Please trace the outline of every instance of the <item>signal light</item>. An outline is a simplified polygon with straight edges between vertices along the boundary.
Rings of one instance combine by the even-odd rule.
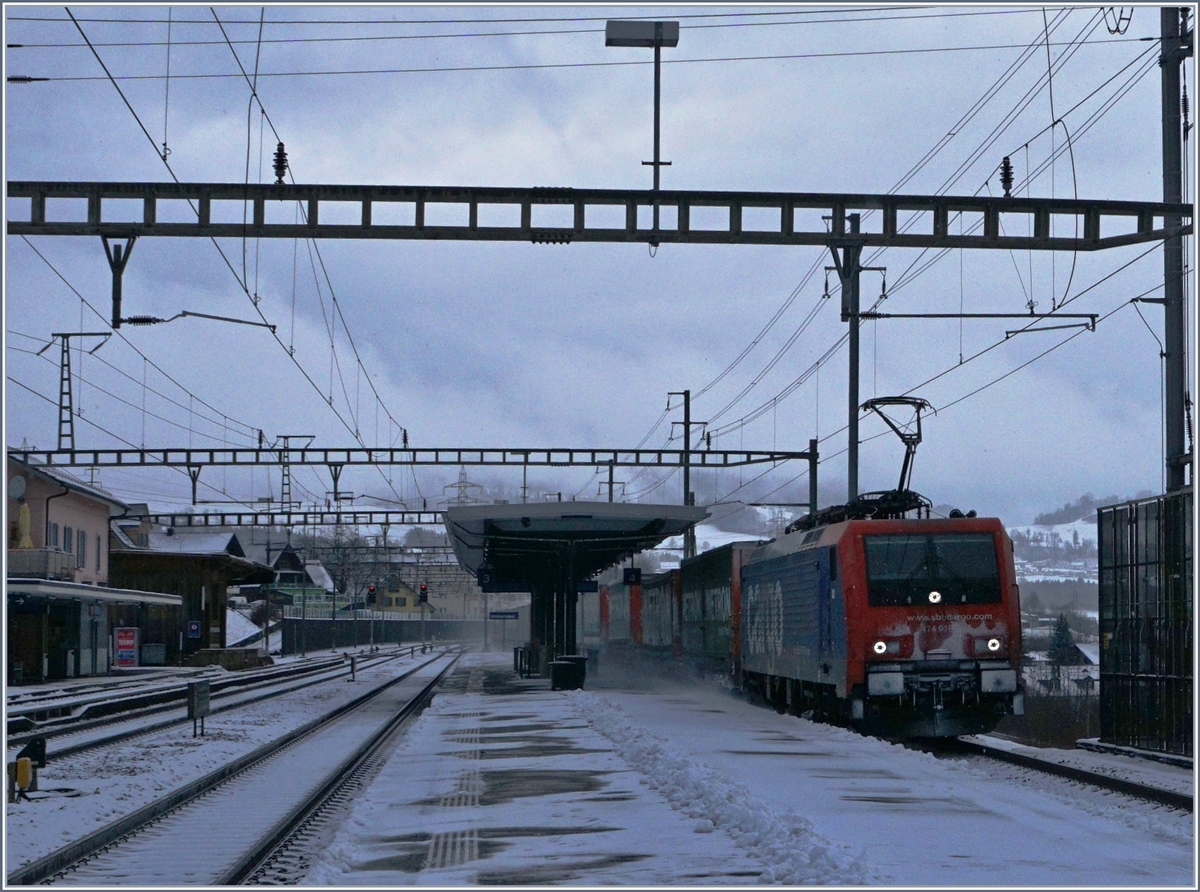
[[[428,587],[426,583],[421,583],[419,591],[419,603],[428,603]]]
[[[367,604],[376,604],[376,586],[372,584],[367,587]]]

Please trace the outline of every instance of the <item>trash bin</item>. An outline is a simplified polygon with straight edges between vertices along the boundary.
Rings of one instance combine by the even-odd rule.
[[[582,689],[585,682],[587,657],[582,655],[563,655],[550,663],[551,675],[551,690],[569,690]]]

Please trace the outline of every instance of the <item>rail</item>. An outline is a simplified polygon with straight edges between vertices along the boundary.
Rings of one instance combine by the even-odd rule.
[[[1175,792],[1144,784],[1046,760],[988,745],[980,741],[958,737],[958,743],[965,748],[985,757],[1110,790],[1192,812],[1194,808],[1194,795]]]
[[[182,808],[225,782],[242,775],[283,750],[313,735],[366,704],[427,666],[449,655],[444,652],[320,717],[143,807],[9,874],[5,881],[11,885],[24,885],[45,881],[100,852],[151,823]],[[401,712],[382,726],[389,731],[413,713],[461,656],[455,652],[444,668],[410,700]],[[370,736],[334,774],[338,779],[345,774],[366,750],[381,743],[387,735],[376,732]],[[264,846],[261,841],[251,849],[251,856]],[[304,798],[306,803],[311,802],[319,793]],[[327,790],[332,780],[321,786],[321,790]],[[248,859],[243,856],[233,870]]]
[[[274,677],[224,692],[221,699],[232,700],[212,707],[209,714],[215,715],[265,701],[350,674],[352,667],[339,657],[284,678]],[[9,736],[7,743],[9,748],[20,746],[38,737],[52,739],[84,734],[102,727],[130,722],[165,712],[184,708],[186,689],[174,692],[170,702],[125,713],[119,713],[86,722],[81,722]],[[47,752],[46,761],[51,762],[163,730],[190,721],[185,715],[146,723],[67,746],[62,746]],[[378,655],[376,659],[358,664],[358,670],[405,656],[414,656],[417,649],[415,645]],[[236,680],[210,681],[210,689],[215,690],[236,684]],[[241,696],[248,691],[269,686],[273,689],[254,696]],[[315,673],[319,676],[292,683],[287,682]]]

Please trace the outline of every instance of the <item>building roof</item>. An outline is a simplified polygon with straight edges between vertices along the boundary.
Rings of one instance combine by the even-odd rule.
[[[126,531],[126,527],[132,529],[136,529],[140,524],[129,522],[122,524],[118,520],[114,519],[110,521],[110,529],[113,534],[121,545],[130,549],[138,547],[136,543],[129,535]]]
[[[1090,664],[1099,665],[1100,661],[1100,646],[1098,642],[1088,642],[1086,643],[1076,643],[1077,649],[1086,657]]]
[[[61,485],[95,500],[119,509],[119,514],[129,511],[129,505],[121,501],[105,490],[73,476],[61,468],[29,464],[12,456],[6,456],[10,468],[16,472],[42,478],[57,485]]]
[[[278,570],[289,570],[300,567],[301,561],[294,547],[289,544],[271,543],[269,547],[267,543],[251,541],[242,544],[244,555],[250,559]],[[285,555],[290,559],[285,561]]]
[[[245,557],[245,553],[235,533],[226,532],[213,532],[206,530],[192,530],[169,527],[167,531],[152,531],[149,535],[149,551],[195,554],[227,554],[238,557]]]
[[[305,560],[305,570],[309,578],[315,585],[319,586],[328,592],[334,591],[335,587],[334,581],[326,568],[318,560]]]

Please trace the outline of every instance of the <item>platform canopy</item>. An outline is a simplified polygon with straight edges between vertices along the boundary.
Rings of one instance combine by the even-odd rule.
[[[542,573],[548,564],[553,564],[576,580],[583,580],[637,553],[655,546],[667,538],[683,534],[685,529],[709,516],[705,508],[668,505],[576,501],[451,507],[445,511],[445,522],[454,551],[461,564],[476,576],[486,591],[527,591],[530,577]]]

